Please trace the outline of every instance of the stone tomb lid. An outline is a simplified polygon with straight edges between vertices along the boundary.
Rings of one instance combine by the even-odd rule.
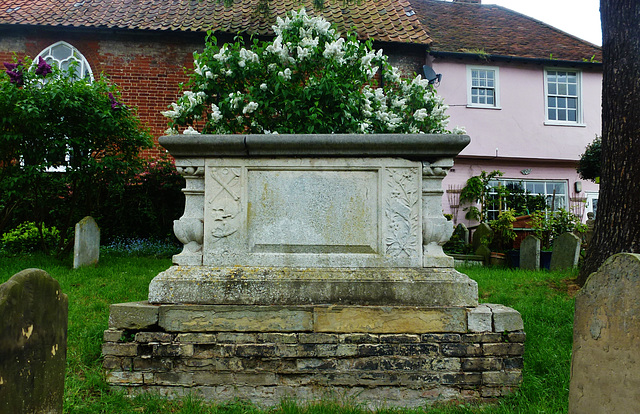
[[[425,160],[440,158],[454,157],[469,144],[471,138],[467,135],[443,134],[308,134],[252,135],[233,134],[225,135],[203,135],[179,135],[164,136],[159,138],[159,143],[175,157],[186,157],[229,156],[234,157],[257,156],[276,156],[372,157],[383,156]]]

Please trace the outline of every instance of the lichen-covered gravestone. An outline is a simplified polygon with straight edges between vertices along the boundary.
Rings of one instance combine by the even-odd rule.
[[[569,233],[564,233],[554,240],[550,268],[552,271],[556,270],[569,269],[573,268],[577,265],[580,253],[581,241],[575,234]]]
[[[87,216],[77,223],[75,227],[74,256],[74,268],[78,268],[84,266],[96,265],[99,259],[100,237],[100,230],[93,217]]]
[[[539,239],[532,235],[528,235],[522,242],[520,246],[520,268],[528,270],[540,270],[540,246],[541,244]]]
[[[472,247],[475,252],[481,245],[486,244],[490,241],[493,236],[494,232],[489,225],[485,223],[481,223],[475,230],[472,237]]]
[[[62,413],[66,359],[68,302],[57,281],[42,270],[34,269],[27,269],[15,275],[0,287],[0,414],[41,413]]]
[[[637,345],[640,341],[640,294],[640,255],[636,254],[621,253],[610,257],[589,279],[576,297],[573,338],[573,351],[569,400],[569,414],[593,413],[623,414],[640,412],[640,349]]]

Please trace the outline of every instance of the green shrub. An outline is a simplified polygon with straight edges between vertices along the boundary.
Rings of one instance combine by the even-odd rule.
[[[159,239],[174,238],[172,230],[173,222],[183,214],[184,210],[185,198],[181,190],[184,186],[184,178],[179,175],[171,161],[164,159],[147,161],[142,171],[122,186],[109,193],[95,218],[101,227],[103,241],[107,244],[118,239]]]
[[[60,241],[60,231],[55,227],[47,227],[43,224],[41,228],[33,222],[24,222],[12,230],[2,235],[1,244],[3,250],[9,253],[25,253],[39,251],[43,251],[48,252],[54,249]]]

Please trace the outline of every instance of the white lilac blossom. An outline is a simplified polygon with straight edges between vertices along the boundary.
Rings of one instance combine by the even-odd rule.
[[[190,126],[183,131],[183,135],[200,135],[200,133],[191,126]]]
[[[221,112],[218,106],[214,103],[211,104],[211,109],[212,111],[210,116],[212,121],[215,123],[217,123],[222,120],[223,117]]]
[[[291,75],[292,73],[290,68],[285,68],[284,71],[282,71],[278,72],[278,76],[287,81],[291,79]]]
[[[160,113],[164,116],[170,118],[174,120],[178,118],[183,114],[184,108],[176,103],[172,103],[171,105],[172,109],[171,110],[163,111]]]
[[[429,114],[425,108],[420,108],[414,112],[413,117],[419,122],[423,122],[425,118],[427,118]]]
[[[243,109],[243,114],[249,114],[253,112],[258,108],[258,104],[257,103],[252,101],[253,102],[249,102]]]

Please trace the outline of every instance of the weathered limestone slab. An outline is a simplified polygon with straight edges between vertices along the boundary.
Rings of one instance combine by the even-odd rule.
[[[97,265],[99,259],[100,245],[100,230],[93,217],[87,216],[77,223],[75,227],[74,252],[74,268],[78,268],[84,266]]]
[[[131,303],[112,304],[110,306],[109,327],[112,328],[133,330],[134,329],[143,329],[152,327],[158,324],[158,317],[159,307],[150,304],[146,302],[129,302]]]
[[[540,270],[540,253],[541,243],[539,239],[532,235],[528,235],[522,242],[520,246],[520,268],[527,270]]]
[[[471,332],[492,332],[492,320],[493,314],[491,308],[484,304],[471,309],[470,309],[468,317],[468,330]]]
[[[309,268],[235,267],[221,268],[189,266],[173,266],[153,279],[149,288],[149,302],[162,303],[288,305],[324,304],[445,306],[464,307],[476,306],[478,302],[477,283],[455,269],[413,268]]]
[[[313,308],[290,308],[271,306],[262,307],[258,306],[231,306],[161,305],[159,313],[159,326],[167,331],[179,332],[184,331],[200,332],[217,331],[238,331],[257,332],[272,331],[279,332],[302,331],[309,331],[313,330],[314,317]]]
[[[559,270],[571,268],[574,268],[578,263],[580,253],[581,239],[572,233],[564,233],[556,238],[553,244],[553,250],[551,258],[550,270]]]
[[[349,307],[325,307],[316,309],[314,327],[317,332],[362,333],[404,333],[411,334],[415,333],[452,332],[458,333],[467,331],[467,310],[463,308],[455,308],[451,307],[438,309],[434,308],[398,308],[392,309],[384,307],[368,307],[353,306]]]
[[[520,313],[513,309],[500,304],[484,304],[491,309],[492,313],[493,329],[496,332],[506,332],[524,330],[524,325]]]
[[[292,159],[210,158],[205,161],[205,192],[203,264],[213,266],[308,266],[312,267],[371,266],[390,266],[417,267],[422,265],[421,188],[421,163],[400,159]]]
[[[38,269],[28,269],[17,274],[0,286],[0,413],[62,413],[66,364],[68,309],[67,296],[62,293],[59,283],[43,271]]]
[[[640,255],[623,253],[612,256],[606,260],[599,270],[591,275],[576,297],[573,340],[573,349],[569,403],[569,412],[573,414],[590,413],[622,414],[640,412],[640,400],[637,395],[640,388],[640,326],[638,322],[640,318]]]

